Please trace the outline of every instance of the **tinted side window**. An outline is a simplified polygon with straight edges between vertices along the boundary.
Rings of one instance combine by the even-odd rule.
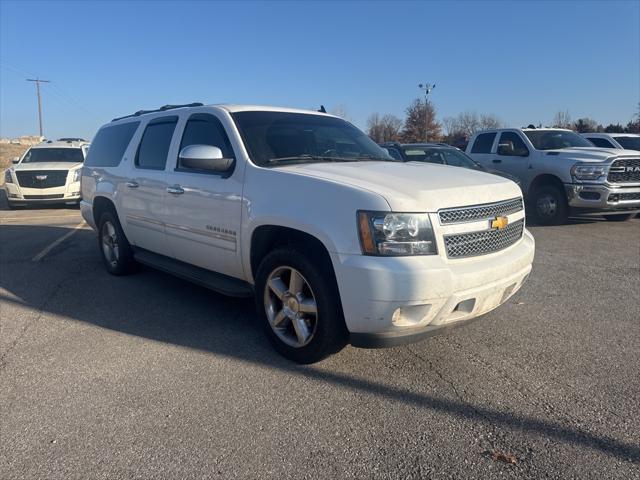
[[[471,153],[491,153],[491,149],[495,138],[497,133],[485,133],[479,135],[476,139],[472,148]]]
[[[388,150],[389,154],[393,159],[401,161],[403,160],[403,158],[401,154],[396,148],[390,147],[383,147],[386,148]]]
[[[163,170],[165,167],[168,153],[172,137],[178,120],[176,115],[171,117],[164,117],[152,120],[147,126],[142,137],[138,150],[135,163],[137,167],[147,169]]]
[[[525,156],[529,154],[528,149],[520,136],[513,132],[503,132],[500,137],[498,145],[498,154],[505,156]]]
[[[616,148],[609,141],[603,138],[587,138],[588,140],[592,142],[595,146],[605,148]]]
[[[208,114],[194,114],[189,118],[185,127],[180,146],[180,150],[186,146],[195,145],[206,145],[215,146],[221,149],[223,154],[224,158],[235,158],[231,144],[222,124],[215,116]],[[179,164],[178,168],[185,168]]]
[[[92,142],[86,158],[85,165],[89,166],[104,167],[114,167],[119,165],[124,153],[140,123],[141,122],[130,122],[117,125],[105,127],[99,130]]]

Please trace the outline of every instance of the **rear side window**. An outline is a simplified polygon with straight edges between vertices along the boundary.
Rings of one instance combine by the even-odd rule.
[[[491,149],[495,138],[497,133],[493,133],[486,133],[478,135],[474,143],[472,148],[471,153],[491,153]]]
[[[222,124],[219,119],[210,114],[194,114],[189,118],[185,127],[180,146],[180,150],[186,146],[195,145],[205,145],[214,146],[220,148],[223,154],[224,158],[235,158],[230,141]],[[180,164],[178,168],[184,168]]]
[[[155,119],[149,122],[143,134],[136,156],[135,165],[139,168],[145,169],[164,170],[166,163],[169,149],[174,131],[178,120],[178,116],[172,116]]]
[[[99,167],[114,167],[119,165],[124,153],[140,123],[141,122],[130,122],[117,125],[105,127],[99,130],[90,147],[86,158],[85,165]]]
[[[595,146],[603,148],[615,148],[613,144],[606,139],[602,138],[597,138],[599,137],[593,138],[587,137],[588,140],[592,142]]]

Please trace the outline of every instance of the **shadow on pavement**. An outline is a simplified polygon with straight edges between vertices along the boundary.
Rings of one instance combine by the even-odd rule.
[[[95,234],[89,230],[78,230],[66,250],[49,260],[51,264],[32,264],[34,271],[48,269],[49,280],[64,283],[65,295],[55,299],[55,291],[45,300],[34,282],[13,282],[10,275],[0,276],[0,284],[10,295],[0,294],[0,302],[20,304],[104,328],[161,342],[204,351],[258,365],[267,365],[284,373],[339,386],[344,389],[364,392],[390,400],[447,414],[456,417],[516,429],[599,451],[623,460],[640,462],[640,447],[542,418],[510,413],[467,402],[448,400],[383,383],[374,379],[362,379],[347,374],[324,371],[311,366],[298,366],[282,358],[271,349],[257,322],[252,300],[227,298],[165,274],[150,270],[128,277],[109,277],[102,267],[95,245]],[[32,237],[46,235],[54,239],[63,235],[70,229],[50,226],[0,225],[3,238]],[[121,287],[103,289],[99,287],[109,282]],[[68,292],[68,288],[78,288],[77,292]],[[73,258],[62,258],[66,254],[73,254]],[[3,257],[2,263],[12,260]],[[45,274],[33,273],[34,277]]]

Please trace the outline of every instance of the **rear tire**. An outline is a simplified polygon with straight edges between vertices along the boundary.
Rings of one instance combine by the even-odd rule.
[[[135,262],[132,249],[123,231],[116,214],[110,211],[105,211],[100,217],[98,225],[98,242],[99,248],[103,262],[107,270],[110,274],[118,276],[130,273],[134,270]]]
[[[634,214],[621,214],[619,215],[603,215],[604,217],[607,221],[618,222],[622,222],[627,221],[633,218]]]
[[[553,185],[544,185],[536,189],[530,202],[534,215],[535,219],[538,224],[547,226],[564,224],[567,220],[569,210],[565,193],[559,188]]]
[[[259,265],[256,277],[256,302],[258,313],[266,334],[274,348],[283,356],[297,363],[306,364],[317,362],[342,349],[348,341],[348,333],[344,319],[337,285],[331,264],[327,265],[319,255],[305,252],[302,248],[290,247],[274,250],[265,257]]]

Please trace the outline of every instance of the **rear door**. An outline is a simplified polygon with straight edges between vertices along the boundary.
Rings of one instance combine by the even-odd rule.
[[[139,247],[164,255],[170,255],[171,251],[166,238],[163,221],[165,214],[165,199],[168,187],[166,167],[173,136],[178,120],[178,116],[155,117],[147,123],[136,151],[134,160],[121,199],[121,205],[127,226],[127,235],[130,242]]]
[[[235,161],[227,172],[217,172],[192,169],[181,164],[178,153],[185,147],[192,145],[206,145],[219,147],[225,158],[235,159],[236,155],[224,126],[223,120],[210,110],[189,112],[183,127],[181,122],[178,146],[171,158],[170,189],[166,199],[166,227],[167,239],[172,251],[172,256],[182,261],[214,271],[239,278],[243,277],[239,248],[239,236],[241,220],[243,172],[236,168]]]
[[[497,132],[485,132],[477,135],[472,144],[468,147],[467,154],[477,162],[488,168],[495,168],[491,166],[493,157],[492,154],[494,144],[497,136]]]

